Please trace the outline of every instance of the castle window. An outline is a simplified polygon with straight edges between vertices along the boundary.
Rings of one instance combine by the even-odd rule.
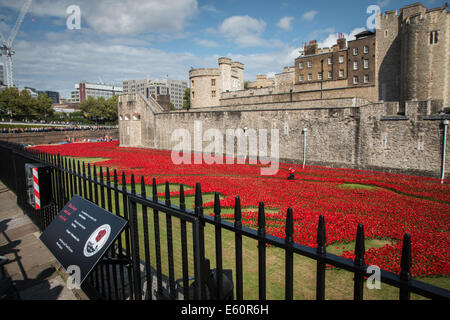
[[[332,57],[328,58],[328,65],[332,65],[332,58],[330,58]]]
[[[353,64],[353,70],[358,70],[358,61],[355,60]]]
[[[430,32],[430,44],[437,44],[439,40],[439,31],[434,31]]]
[[[358,84],[358,78],[359,77],[355,76],[353,78],[353,84],[356,84],[354,85]]]
[[[130,116],[129,115],[125,115],[124,119],[126,120],[130,120]]]
[[[134,114],[133,116],[133,120],[136,121],[140,120],[140,115],[138,114]]]
[[[312,75],[310,72],[308,75],[308,81],[312,81]]]
[[[194,80],[191,80],[191,88],[194,88]]]
[[[304,64],[305,63],[301,62],[299,64],[299,69],[304,69]]]
[[[344,56],[342,55],[340,56],[339,57],[339,63],[342,64],[344,63]]]
[[[318,72],[318,80],[323,80],[323,76],[322,72]]]
[[[369,81],[369,75],[364,75],[364,83],[368,83]]]
[[[312,61],[308,61],[307,64],[308,68],[312,68]]]
[[[215,79],[211,79],[211,86],[215,86]]]
[[[196,98],[195,97],[195,92],[192,92],[192,99]]]
[[[364,69],[368,69],[369,67],[369,60],[365,59],[364,62]]]
[[[328,79],[332,79],[333,77],[333,73],[334,72],[330,71],[328,73]]]
[[[304,75],[303,74],[299,76],[299,82],[303,82],[304,80]]]
[[[369,53],[369,46],[364,46],[364,52],[365,54]]]
[[[356,47],[357,48],[353,48],[353,54],[354,56],[358,55],[358,48]]]
[[[383,134],[382,139],[382,147],[383,149],[387,149],[388,147],[387,134]]]
[[[123,119],[123,115],[119,115],[119,120],[122,121]]]
[[[423,135],[419,135],[418,138],[418,149],[419,151],[423,151],[424,149],[424,137]]]
[[[339,71],[339,78],[343,78],[344,76],[344,71],[345,70],[341,69]]]
[[[211,93],[211,95],[213,98],[216,97],[216,92],[214,89]]]

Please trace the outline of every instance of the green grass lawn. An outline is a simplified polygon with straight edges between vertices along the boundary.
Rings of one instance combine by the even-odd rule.
[[[284,250],[271,246],[266,248],[266,277],[267,299],[273,300],[284,299],[285,263]],[[316,281],[316,261],[298,255],[294,255],[294,299],[306,300],[315,299]],[[243,236],[243,259],[244,299],[258,299],[258,258],[257,241]],[[326,272],[326,299],[339,300],[353,299],[353,274],[349,272],[335,268],[329,268]],[[236,277],[235,266],[235,233],[222,229],[222,243],[223,269],[233,269],[233,276]],[[172,225],[172,237],[173,243],[175,279],[182,278],[181,228],[179,219],[174,217],[171,219]],[[161,263],[163,275],[168,276],[169,272],[166,217],[165,213],[158,213],[160,229],[161,253]],[[365,286],[364,299],[373,300],[398,299],[399,290],[383,283],[380,290],[369,290]],[[215,227],[207,223],[205,227],[205,256],[210,260],[212,269],[216,264]],[[154,217],[154,211],[148,208],[147,212],[149,237],[148,247],[150,254],[150,265],[156,269]],[[140,259],[145,260],[144,222],[142,207],[137,205],[137,215],[139,235]],[[194,272],[193,261],[192,226],[187,222],[188,269],[190,277]],[[418,280],[448,289],[450,289],[450,277],[423,277]],[[340,254],[345,250],[354,249],[354,243],[335,243],[327,245],[327,253]],[[366,250],[372,247],[381,247],[387,244],[390,240],[372,239],[367,239],[365,243]],[[119,194],[119,209],[114,206],[114,194],[112,191],[112,212],[116,213],[118,209],[123,216],[123,197]],[[186,208],[193,210],[195,200],[193,195],[185,196]],[[203,203],[214,201],[214,194],[206,192],[203,196]],[[340,187],[361,188],[366,188],[371,186],[359,185],[346,185]],[[171,197],[171,204],[179,206],[179,197]],[[170,191],[179,191],[179,184],[170,184]],[[146,193],[149,198],[152,194],[152,186],[146,185]],[[234,213],[234,208],[222,208],[222,213]],[[157,185],[158,194],[165,191],[165,185]],[[213,213],[213,208],[204,208],[204,215]],[[278,208],[268,208],[266,213],[278,212]],[[257,212],[257,208],[249,207],[241,210]],[[136,193],[141,193],[141,185],[136,183]],[[183,190],[188,191],[194,187],[185,185]],[[424,299],[413,294],[411,299]],[[85,162],[95,162],[94,159],[88,159],[84,158]],[[125,243],[125,235],[123,232],[122,237],[123,243]],[[107,204],[107,195],[105,191],[105,204]],[[165,197],[159,197],[159,201],[164,201]],[[100,190],[97,196],[100,200]],[[127,185],[129,191],[131,186]]]

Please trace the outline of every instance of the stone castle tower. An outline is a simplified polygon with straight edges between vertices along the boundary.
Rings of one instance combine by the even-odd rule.
[[[220,100],[222,92],[230,92],[244,90],[244,65],[239,62],[234,62],[228,58],[223,57],[218,59],[218,68],[205,68],[191,69],[189,73],[191,96],[191,108],[199,108],[216,106],[220,106]]]
[[[380,100],[388,101],[429,100],[437,106],[444,107],[448,106],[450,102],[450,21],[446,6],[429,9],[418,3],[403,7],[400,11],[395,10],[387,12],[379,16],[376,35],[376,49],[377,69],[376,74]]]

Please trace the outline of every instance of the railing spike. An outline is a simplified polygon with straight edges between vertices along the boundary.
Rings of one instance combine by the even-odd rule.
[[[142,197],[146,198],[146,190],[145,179],[143,175],[141,178],[141,193]]]
[[[185,209],[186,211],[185,198],[184,189],[184,185],[182,184],[180,184],[180,209],[184,211]]]
[[[317,232],[317,245],[318,243],[317,249],[317,253],[321,254],[325,254],[326,252],[326,234],[325,217],[322,215],[320,215],[319,220]]]
[[[410,234],[407,233],[404,235],[402,248],[401,265],[400,279],[407,281],[411,280],[411,268],[412,264],[411,249],[411,239]]]
[[[220,198],[219,194],[216,191],[214,201],[214,213],[215,219],[216,221],[220,221],[221,217],[221,213]]]
[[[241,218],[242,220],[241,203],[240,198],[241,197],[237,196],[235,198],[235,212],[234,210],[235,226],[236,228],[240,228],[242,227],[242,223]]]
[[[355,245],[355,255],[354,264],[361,267],[365,265],[365,258],[364,260],[365,252],[365,245],[364,228],[363,224],[359,224],[357,228],[356,242]]]
[[[293,218],[293,212],[292,208],[288,208],[286,217],[285,234],[285,240],[288,242],[293,242],[294,229]]]
[[[165,203],[168,207],[169,206],[171,205],[170,192],[170,186],[168,181],[166,181],[165,186]]]

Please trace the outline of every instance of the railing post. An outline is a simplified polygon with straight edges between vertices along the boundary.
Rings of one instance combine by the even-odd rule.
[[[364,260],[365,250],[364,227],[362,224],[359,224],[357,230],[355,249],[355,253],[354,266],[358,269],[355,273],[354,280],[354,300],[362,301],[363,299],[364,275],[365,259]]]
[[[241,218],[242,218],[240,197],[237,196],[235,199],[235,211],[234,216],[235,220],[234,225],[235,231],[234,229],[235,235],[235,251],[236,273],[236,300],[243,300],[243,267],[242,244],[242,236],[241,232],[242,228],[242,223]]]
[[[216,288],[217,289],[216,296],[217,299],[221,299],[221,295],[223,283],[223,277],[222,273],[223,269],[222,256],[222,241],[221,218],[221,213],[220,198],[218,193],[215,193],[214,204],[214,211],[215,231],[215,235],[216,257],[217,283]]]
[[[133,284],[134,292],[134,296],[136,300],[142,300],[141,287],[140,262],[139,249],[138,227],[137,224],[137,205],[135,201],[129,198],[130,220],[131,228],[130,232],[131,232],[132,258],[133,270],[133,274],[134,286]],[[134,174],[131,174],[131,194],[136,195],[135,183]]]
[[[266,235],[266,231],[265,228],[266,224],[265,217],[264,203],[260,201],[258,211],[258,238],[259,236],[258,245],[258,263],[259,295],[259,300],[266,300],[266,244],[264,240]]]
[[[316,300],[325,300],[325,277],[326,265],[320,258],[317,260],[316,289]],[[317,245],[316,252],[323,257],[326,253],[326,234],[325,219],[322,214],[319,218],[317,233]]]
[[[292,208],[288,208],[287,213],[286,219],[285,234],[285,241],[286,245],[285,252],[285,300],[293,300],[293,255],[292,246],[294,242],[293,240],[294,230],[293,216],[293,212]]]
[[[196,219],[193,223],[193,238],[194,260],[194,270],[195,278],[197,285],[195,288],[194,298],[202,300],[206,298],[206,290],[205,285],[202,280],[203,278],[203,264],[205,259],[204,246],[204,221],[202,220],[203,216],[203,205],[202,200],[201,187],[200,183],[197,183],[195,193],[195,215]]]
[[[410,300],[410,293],[409,284],[412,278],[411,275],[412,258],[411,255],[411,236],[407,233],[404,235],[402,248],[401,265],[400,278],[401,282],[400,291],[400,300]]]

